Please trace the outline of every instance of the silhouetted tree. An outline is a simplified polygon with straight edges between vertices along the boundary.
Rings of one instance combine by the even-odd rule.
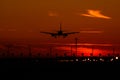
[[[99,53],[99,57],[101,57],[101,53]]]

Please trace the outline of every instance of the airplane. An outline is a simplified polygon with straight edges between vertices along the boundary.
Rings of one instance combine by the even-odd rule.
[[[58,38],[56,37],[63,36],[64,39],[66,37],[70,34],[80,33],[78,32],[63,32],[61,27],[61,23],[60,25],[60,29],[56,32],[55,33],[51,32],[41,32],[39,33],[49,34],[53,37]]]

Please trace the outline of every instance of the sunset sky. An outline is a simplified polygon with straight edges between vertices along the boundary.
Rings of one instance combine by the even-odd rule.
[[[76,37],[78,38],[80,43],[97,43],[116,44],[120,44],[120,36],[119,38],[120,32],[120,21],[120,1],[118,0],[0,0],[0,42],[14,42],[12,43],[17,42],[36,43],[59,43],[63,42],[68,43],[74,43],[74,38]],[[70,31],[74,31],[81,32],[78,34],[70,35],[64,39],[63,38],[59,38],[55,39],[49,35],[41,34],[40,31],[48,31],[53,32],[58,30],[59,28],[59,24],[62,23],[62,27],[63,31],[72,32]]]

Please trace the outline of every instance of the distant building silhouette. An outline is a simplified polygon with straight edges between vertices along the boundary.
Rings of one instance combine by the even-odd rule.
[[[90,56],[93,57],[93,53],[90,53]]]
[[[64,53],[64,57],[67,57],[67,53]]]
[[[84,53],[81,53],[82,58],[84,55]]]
[[[74,52],[72,56],[75,57],[76,57],[75,53]]]
[[[103,54],[99,53],[99,57],[103,56],[101,55]]]
[[[10,57],[15,57],[15,54],[14,53],[10,53]]]
[[[6,56],[4,52],[2,52],[1,55],[3,57],[5,57]]]
[[[56,53],[55,56],[58,57],[58,53]]]
[[[31,46],[29,44],[28,49],[28,56],[31,57],[32,57],[32,55]]]
[[[40,57],[41,55],[41,53],[39,53],[38,52],[37,57]]]
[[[110,53],[108,53],[107,56],[110,57]]]
[[[46,56],[49,57],[50,57],[50,53],[47,53]]]
[[[23,53],[21,51],[20,56],[21,57],[23,57]]]

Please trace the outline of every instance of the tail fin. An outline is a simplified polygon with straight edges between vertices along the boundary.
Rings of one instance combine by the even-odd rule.
[[[61,22],[60,24],[60,31],[62,31]]]

